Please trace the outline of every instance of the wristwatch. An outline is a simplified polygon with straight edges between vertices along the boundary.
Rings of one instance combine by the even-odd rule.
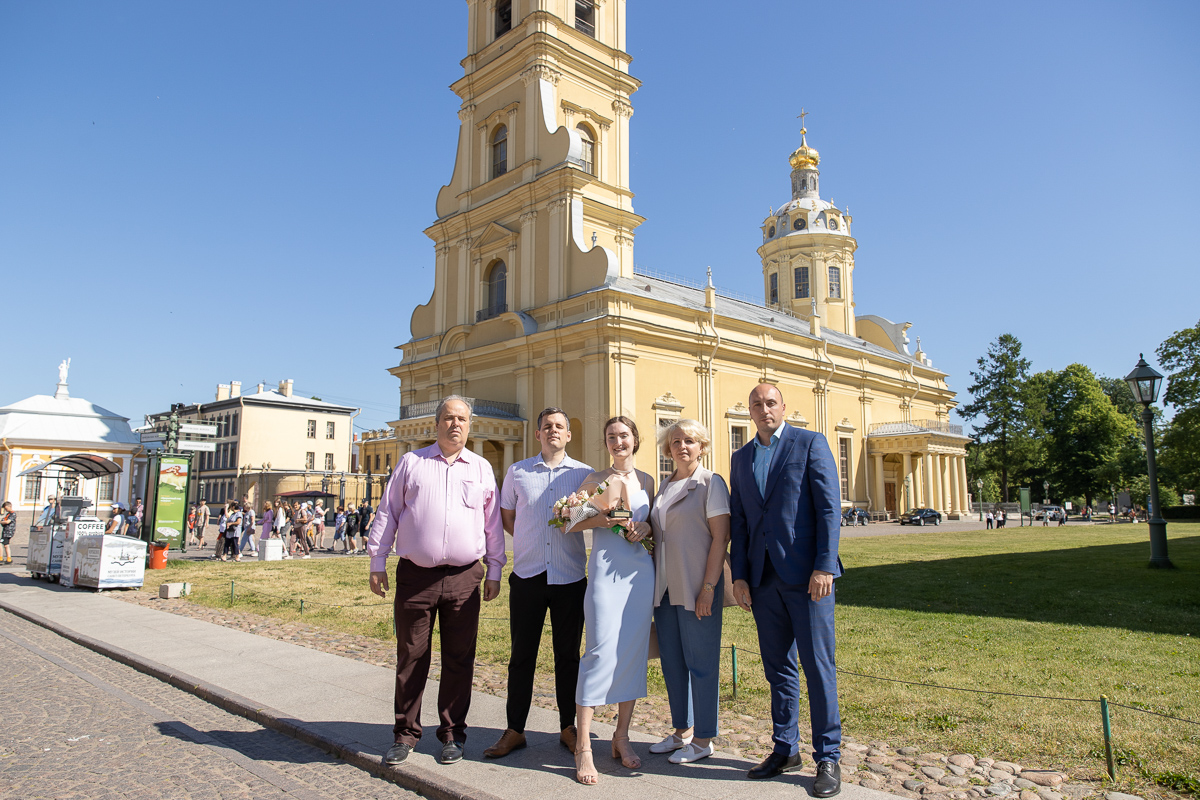
[[[710,583],[706,583],[702,586],[704,590],[713,591],[715,592],[715,588],[714,584]]]

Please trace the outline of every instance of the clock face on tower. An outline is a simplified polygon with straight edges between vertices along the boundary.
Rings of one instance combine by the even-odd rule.
[[[832,230],[838,230],[839,227],[837,219],[829,219],[829,228]]]
[[[803,218],[797,218],[793,224],[793,228],[797,231],[804,230],[807,226],[806,220]]]
[[[768,234],[768,238],[774,237],[776,233],[776,229],[774,225],[769,228]]]

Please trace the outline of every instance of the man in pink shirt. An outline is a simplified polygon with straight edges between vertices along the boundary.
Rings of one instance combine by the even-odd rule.
[[[439,402],[435,415],[438,436],[434,445],[404,455],[392,475],[373,522],[367,546],[370,557],[370,590],[383,598],[390,587],[385,563],[394,543],[398,557],[394,610],[397,634],[394,745],[386,752],[385,762],[392,765],[404,762],[421,737],[420,708],[431,660],[432,628],[435,617],[439,620],[442,646],[438,704],[439,715],[438,738],[443,744],[439,759],[444,765],[462,760],[470,701],[480,608],[480,581],[484,579],[483,600],[490,601],[499,596],[501,571],[506,561],[499,497],[490,462],[465,448],[471,428],[471,407],[465,399],[453,394]]]

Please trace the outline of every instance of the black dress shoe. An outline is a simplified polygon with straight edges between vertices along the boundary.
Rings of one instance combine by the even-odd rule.
[[[439,757],[440,764],[451,764],[461,761],[463,758],[464,747],[462,743],[451,740],[444,744]]]
[[[750,779],[759,780],[772,778],[781,774],[799,770],[802,766],[802,756],[798,753],[792,756],[786,756],[776,753],[772,753],[756,767],[749,770],[747,774]]]
[[[397,765],[405,762],[407,758],[413,749],[412,745],[401,742],[397,742],[390,747],[384,757],[384,763],[388,765]]]
[[[841,788],[841,775],[839,763],[831,761],[822,761],[817,764],[816,775],[812,795],[818,798],[828,798],[837,795]]]

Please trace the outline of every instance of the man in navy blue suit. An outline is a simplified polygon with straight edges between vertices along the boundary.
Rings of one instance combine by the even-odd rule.
[[[748,772],[750,779],[764,779],[799,769],[799,666],[803,668],[809,697],[813,755],[818,767],[812,794],[820,799],[835,796],[841,789],[840,758],[841,730],[836,681],[833,583],[843,573],[838,553],[840,529],[840,484],[835,461],[824,436],[784,424],[786,406],[777,387],[765,383],[757,386],[749,396],[750,413],[758,435],[733,455],[731,467],[731,565],[734,600],[755,617],[766,678],[770,684],[774,750],[763,762]]]

